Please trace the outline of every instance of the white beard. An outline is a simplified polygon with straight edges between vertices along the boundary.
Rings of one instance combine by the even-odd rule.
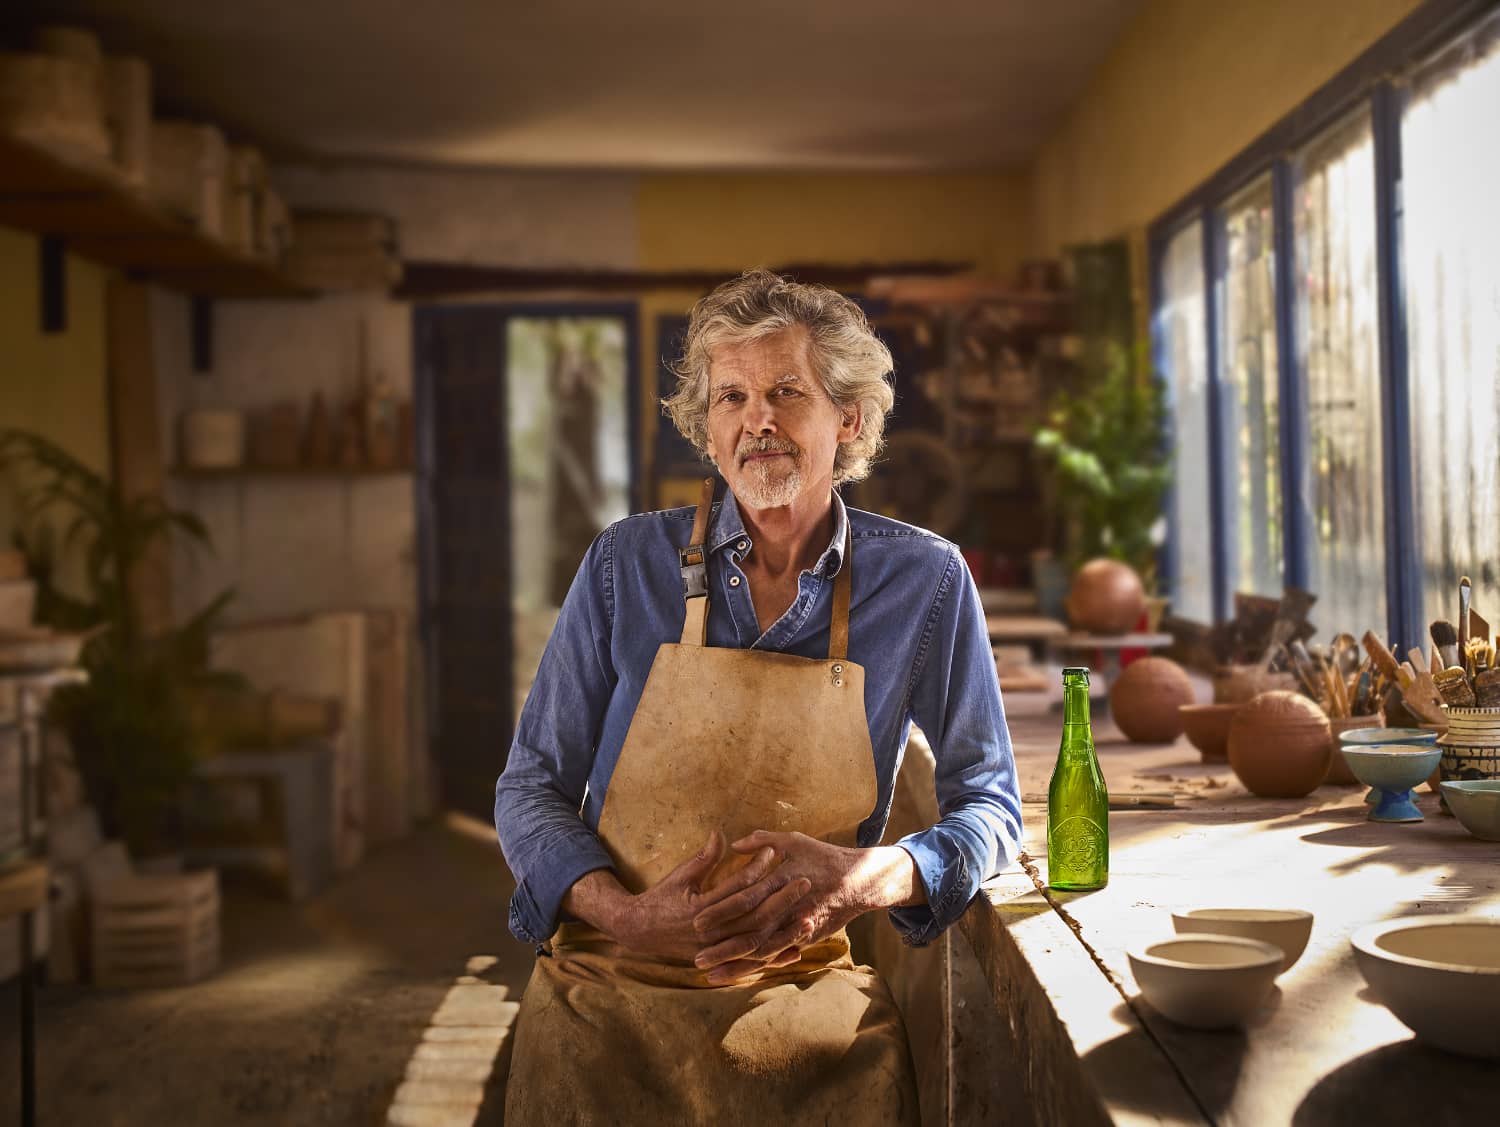
[[[790,505],[799,494],[804,483],[799,457],[792,455],[787,460],[773,459],[748,463],[744,466],[740,481],[734,486],[737,498],[755,509],[770,509]]]

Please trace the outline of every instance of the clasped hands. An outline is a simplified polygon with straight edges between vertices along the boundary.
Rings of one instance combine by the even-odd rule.
[[[640,952],[693,962],[712,984],[724,984],[799,961],[801,949],[833,934],[865,911],[911,901],[916,872],[906,852],[898,848],[849,848],[829,844],[803,834],[758,830],[730,844],[729,848],[752,859],[710,888],[702,886],[726,853],[722,834],[714,830],[701,850],[652,887],[634,897],[620,940]]]

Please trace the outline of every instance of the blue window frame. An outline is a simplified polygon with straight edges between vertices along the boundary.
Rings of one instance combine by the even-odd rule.
[[[1178,482],[1170,502],[1168,559],[1173,603],[1188,617],[1226,618],[1236,589],[1275,595],[1285,581],[1319,593],[1319,631],[1381,629],[1404,646],[1426,642],[1426,621],[1452,613],[1444,593],[1467,562],[1481,598],[1500,615],[1500,577],[1484,570],[1500,551],[1500,460],[1500,359],[1474,353],[1500,341],[1500,221],[1491,207],[1470,207],[1463,235],[1495,250],[1461,258],[1456,225],[1402,213],[1426,205],[1439,177],[1471,176],[1475,203],[1500,168],[1479,138],[1452,124],[1463,107],[1500,93],[1500,7],[1495,0],[1431,0],[1155,223],[1150,232],[1156,358],[1171,390]],[[1470,317],[1458,325],[1430,290],[1435,276],[1460,279]],[[1424,169],[1402,193],[1402,146],[1444,144],[1449,156],[1437,166],[1424,148]],[[1465,479],[1461,493],[1485,491],[1495,510],[1453,512],[1451,471]],[[1425,290],[1407,301],[1405,272],[1414,265],[1426,272],[1412,282]],[[1450,106],[1446,137],[1432,122],[1442,101]],[[1480,388],[1466,393],[1447,387],[1455,378]],[[1446,461],[1433,451],[1460,448]],[[1434,409],[1434,390],[1450,405]]]

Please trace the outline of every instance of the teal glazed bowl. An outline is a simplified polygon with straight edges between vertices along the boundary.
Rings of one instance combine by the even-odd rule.
[[[1341,748],[1377,747],[1383,745],[1436,745],[1438,732],[1419,728],[1376,727],[1350,730],[1339,734]],[[1379,789],[1371,789],[1365,796],[1364,802],[1374,805],[1379,797]]]
[[[1441,758],[1442,750],[1434,744],[1416,745],[1384,745],[1361,747],[1344,744],[1342,751],[1351,771],[1358,780],[1375,789],[1378,798],[1368,814],[1368,820],[1383,822],[1420,822],[1424,817],[1411,797],[1411,789],[1427,779]]]
[[[1485,841],[1500,842],[1500,779],[1446,780],[1441,783],[1442,792],[1449,809],[1470,834]]]

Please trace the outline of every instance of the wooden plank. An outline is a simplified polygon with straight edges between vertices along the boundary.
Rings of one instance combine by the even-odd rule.
[[[1048,641],[1066,636],[1068,631],[1064,624],[1054,619],[1034,615],[986,614],[987,633],[991,642],[1022,641]]]
[[[128,500],[163,495],[166,459],[159,428],[159,403],[154,362],[149,286],[112,277],[106,289],[107,363],[110,411],[112,475],[121,494]],[[172,625],[171,546],[164,538],[144,556],[132,577],[132,593],[138,606],[143,629],[149,634],[165,630]]]
[[[295,283],[271,264],[248,256],[228,244],[198,232],[190,223],[121,181],[110,165],[68,160],[25,141],[0,133],[0,225],[63,238],[70,251],[102,264],[149,275],[163,285],[189,293],[240,298],[305,298],[316,292]]]

